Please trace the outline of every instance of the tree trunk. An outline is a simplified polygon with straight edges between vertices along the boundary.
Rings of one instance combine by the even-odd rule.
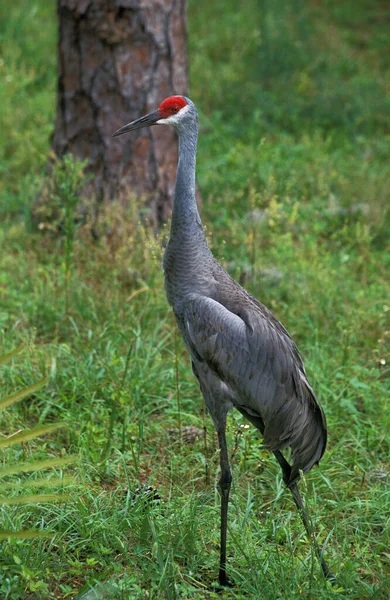
[[[150,219],[155,225],[164,222],[171,210],[176,168],[177,150],[174,131],[168,127],[157,127],[138,131],[119,140],[112,138],[112,133],[119,127],[157,107],[164,98],[173,94],[186,94],[188,85],[185,22],[185,0],[57,0],[59,23],[58,61],[59,66],[57,112],[53,144],[54,152],[60,156],[69,152],[78,157],[88,159],[93,176],[84,194],[98,203],[104,200],[119,199],[123,204],[142,196],[150,210]]]

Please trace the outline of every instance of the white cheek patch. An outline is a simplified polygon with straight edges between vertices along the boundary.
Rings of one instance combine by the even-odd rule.
[[[160,119],[155,123],[160,124],[174,124],[180,121],[185,114],[190,110],[190,107],[187,103],[187,105],[182,108],[181,108],[179,112],[173,115],[166,118]]]

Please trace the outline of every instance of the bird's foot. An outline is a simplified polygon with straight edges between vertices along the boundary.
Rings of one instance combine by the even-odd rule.
[[[326,562],[322,556],[320,554],[319,558],[321,566],[325,579],[330,582],[332,586],[336,585],[338,582],[337,583],[337,578],[330,570],[327,563]]]
[[[225,571],[221,570],[219,573],[219,586],[217,586],[217,589],[220,590],[227,587],[230,588],[234,587],[234,584],[232,580],[228,578]]]
[[[329,572],[326,575],[326,580],[330,582],[332,586],[335,586],[338,582],[337,578],[333,573]]]

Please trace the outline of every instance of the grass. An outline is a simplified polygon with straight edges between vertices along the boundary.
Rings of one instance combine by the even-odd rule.
[[[49,375],[49,385],[3,414],[2,434],[49,422],[67,421],[68,428],[31,443],[16,445],[1,455],[3,464],[79,456],[79,462],[67,503],[2,507],[2,529],[54,531],[52,538],[1,541],[0,597],[7,599],[73,598],[188,599],[297,598],[386,599],[390,591],[389,562],[389,369],[388,209],[389,149],[388,6],[383,2],[302,2],[295,0],[232,3],[190,2],[188,15],[191,95],[199,107],[201,122],[197,179],[203,196],[203,216],[211,246],[230,273],[273,310],[290,331],[305,358],[309,378],[327,414],[330,444],[320,466],[307,475],[301,486],[331,567],[339,577],[335,589],[325,584],[275,461],[261,447],[261,440],[237,413],[231,415],[228,428],[234,478],[229,519],[229,567],[236,586],[219,594],[215,590],[219,536],[218,451],[214,433],[164,295],[161,268],[161,234],[157,239],[138,222],[136,199],[128,213],[114,204],[110,213],[101,214],[100,239],[94,243],[86,226],[61,237],[32,233],[29,218],[31,202],[43,182],[55,107],[55,13],[51,3],[14,1],[11,6],[0,6],[0,51],[2,126],[0,133],[0,325],[1,355],[24,343],[28,350],[0,369],[2,398]],[[32,472],[22,479],[24,493],[34,494],[38,474]],[[63,473],[53,468],[54,482]],[[17,497],[17,486],[7,495]]]

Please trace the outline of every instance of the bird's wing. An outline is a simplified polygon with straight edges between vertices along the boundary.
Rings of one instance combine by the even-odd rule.
[[[294,343],[277,320],[264,314],[263,307],[252,302],[241,304],[234,312],[212,298],[194,294],[185,302],[184,315],[187,342],[191,352],[197,360],[204,361],[213,372],[235,392],[238,407],[243,407],[248,414],[260,417],[264,425],[264,443],[272,450],[290,446],[293,450],[293,461],[297,468],[307,471],[320,459],[325,448],[326,428],[323,414],[307,381],[299,355]]]

